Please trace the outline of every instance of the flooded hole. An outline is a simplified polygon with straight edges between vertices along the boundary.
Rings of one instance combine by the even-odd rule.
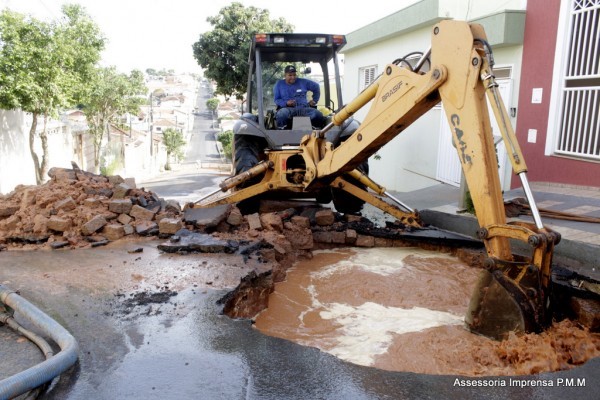
[[[568,321],[556,323],[542,334],[512,335],[501,343],[469,332],[464,323],[464,318],[479,272],[452,255],[416,248],[387,248],[345,249],[315,251],[313,259],[301,261],[287,271],[286,280],[276,284],[268,300],[268,307],[255,317],[255,327],[264,334],[289,340],[305,346],[315,347],[351,363],[393,371],[474,376],[507,375],[520,375],[569,369],[600,355],[600,336],[589,332]]]

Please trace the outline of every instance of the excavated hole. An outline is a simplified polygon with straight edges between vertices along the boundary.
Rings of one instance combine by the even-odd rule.
[[[570,369],[600,355],[600,335],[568,319],[555,323],[542,334],[513,335],[501,342],[473,334],[466,329],[463,320],[484,257],[480,250],[390,239],[386,247],[363,248],[328,245],[299,261],[274,283],[272,272],[248,275],[237,288],[222,299],[225,314],[235,318],[251,318],[256,328],[264,334],[289,340],[302,345],[314,347],[349,362],[386,370],[449,375],[480,376],[526,375]]]

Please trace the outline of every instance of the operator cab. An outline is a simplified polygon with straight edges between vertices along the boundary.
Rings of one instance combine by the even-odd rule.
[[[309,117],[295,117],[285,129],[278,129],[275,118],[277,107],[274,101],[274,87],[277,81],[284,78],[284,70],[287,65],[296,65],[297,76],[309,79],[319,84],[321,93],[317,108],[324,116],[327,124],[331,118],[330,114],[343,107],[339,67],[338,52],[346,43],[345,35],[282,33],[261,33],[254,35],[249,55],[249,70],[246,101],[244,105],[244,112],[237,130],[234,129],[236,134],[258,136],[264,137],[271,149],[281,149],[287,146],[297,146],[303,136],[324,126],[313,127]],[[341,132],[348,124],[342,127],[335,127],[327,136],[339,137]]]

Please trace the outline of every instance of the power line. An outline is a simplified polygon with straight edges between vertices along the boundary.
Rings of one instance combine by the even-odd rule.
[[[38,0],[38,1],[52,16],[52,17],[56,18],[58,17],[55,12],[54,10],[53,10],[49,7],[46,4],[43,0]],[[60,8],[60,6],[57,7]]]

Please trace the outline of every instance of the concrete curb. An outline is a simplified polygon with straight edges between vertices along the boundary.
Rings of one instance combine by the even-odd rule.
[[[555,252],[556,260],[563,258],[581,263],[581,268],[586,271],[595,275],[600,273],[597,267],[600,259],[600,246],[585,243],[573,240],[566,239],[563,237],[560,242],[555,248]],[[419,212],[424,223],[446,230],[466,235],[475,238],[477,230],[479,226],[476,218],[471,215],[455,215],[443,212],[432,210],[424,210]],[[528,247],[525,245],[519,245],[515,244],[517,251],[528,252]]]

